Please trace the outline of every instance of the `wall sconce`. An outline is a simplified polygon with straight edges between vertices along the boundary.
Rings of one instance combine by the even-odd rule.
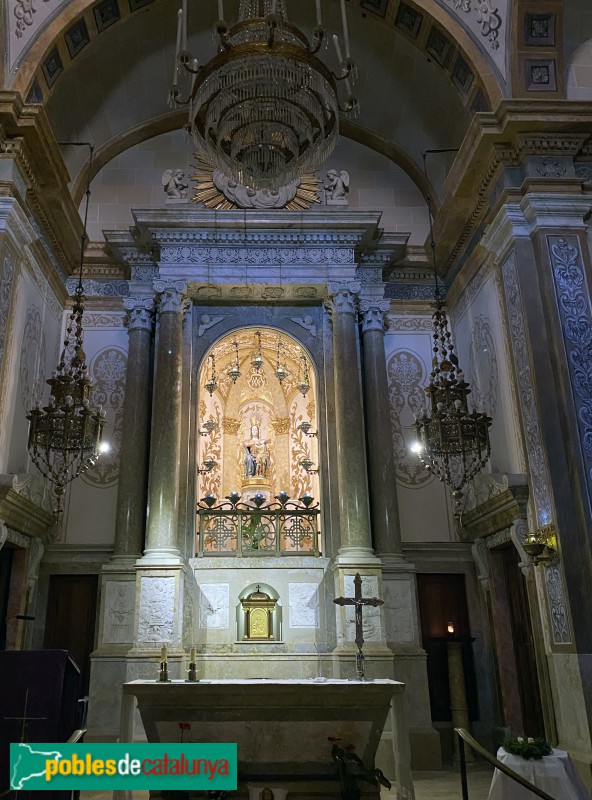
[[[219,426],[217,422],[211,419],[206,421],[203,425],[204,429],[199,431],[200,436],[204,436],[211,435],[214,431],[218,429]]]
[[[309,474],[317,474],[319,469],[312,469],[315,463],[308,459],[304,458],[299,462],[300,466]]]
[[[203,474],[211,472],[217,465],[217,462],[213,459],[206,459],[203,464],[203,468],[197,470],[199,474]]]
[[[308,421],[304,421],[297,426],[296,425],[296,429],[302,431],[306,436],[313,437],[318,435],[317,432],[311,432],[312,424]]]
[[[522,545],[524,550],[533,560],[535,564],[542,564],[545,566],[551,566],[559,562],[559,555],[557,551],[557,541],[555,528],[553,522],[535,531],[528,532]]]

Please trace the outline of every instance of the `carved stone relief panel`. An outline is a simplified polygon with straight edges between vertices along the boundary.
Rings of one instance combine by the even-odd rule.
[[[314,583],[289,583],[289,623],[291,628],[315,628],[319,627],[319,611],[318,584]]]
[[[514,252],[505,261],[502,268],[506,301],[519,395],[529,467],[529,475],[536,515],[537,524],[542,527],[551,521],[552,513],[549,473],[543,446],[533,382],[524,320],[521,295]],[[552,640],[555,645],[570,643],[571,639],[569,617],[562,576],[557,566],[545,568],[545,577],[543,589],[547,597]],[[566,268],[565,260],[569,261],[571,255],[566,257],[558,268],[562,271]]]
[[[138,642],[143,643],[170,643],[173,639],[173,632],[175,608],[175,577],[147,576],[142,576],[140,586],[139,620],[138,631]]]
[[[479,315],[474,322],[471,334],[471,341],[469,349],[469,367],[472,380],[472,402],[478,410],[483,410],[494,419],[497,410],[498,400],[499,373],[497,355],[490,321],[483,315]]]
[[[556,565],[545,569],[544,577],[552,629],[553,641],[556,644],[567,644],[571,643],[571,636],[568,612],[566,606],[564,587],[562,575],[560,570]]]
[[[134,606],[135,602],[135,581],[107,581],[105,591],[105,611],[103,637],[103,644],[125,644],[133,641]]]
[[[537,414],[537,405],[535,397],[522,306],[522,302],[514,253],[512,253],[502,266],[504,286],[512,346],[524,432],[526,448],[528,455],[530,479],[538,526],[546,525],[551,520],[551,503],[548,471],[543,448],[541,432]]]
[[[106,439],[109,443],[110,448],[108,452],[102,454],[95,464],[83,476],[84,481],[100,488],[106,488],[117,482],[119,474],[119,455],[121,443],[127,363],[127,354],[119,348],[111,346],[100,350],[93,358],[89,366],[89,373],[93,383],[91,394],[91,406],[101,406],[106,412]]]
[[[408,487],[417,488],[430,482],[434,477],[424,469],[416,454],[410,453],[409,444],[414,435],[414,420],[426,402],[424,388],[428,378],[428,370],[424,361],[417,353],[409,350],[399,350],[392,354],[387,363],[391,414],[391,422],[397,477],[398,481]]]
[[[26,312],[25,322],[22,337],[19,374],[20,380],[20,393],[24,411],[28,414],[34,403],[42,398],[44,387],[44,377],[40,372],[40,364],[42,369],[45,365],[45,338],[42,334],[43,322],[41,310],[33,304]]]
[[[220,584],[200,584],[199,611],[199,628],[222,629],[228,629],[229,625],[229,584],[224,583]]]
[[[365,606],[363,610],[363,637],[366,642],[379,642],[381,639],[381,631],[380,608],[371,606]],[[366,575],[362,577],[362,597],[378,597],[378,577],[374,575]],[[346,637],[347,641],[355,641],[355,610],[353,606],[345,606],[346,611],[345,615],[346,621]],[[354,597],[355,594],[354,575],[344,575],[344,588],[346,597]]]
[[[384,580],[383,584],[385,616],[388,616],[387,629],[393,640],[398,643],[412,642],[414,638],[414,631],[413,610],[415,601],[412,595],[410,579]]]
[[[592,315],[590,307],[589,291],[583,267],[579,239],[575,236],[562,237],[558,236],[547,236],[553,274],[554,282],[568,365],[587,479],[589,498],[592,497],[592,362],[590,358],[592,343]]]

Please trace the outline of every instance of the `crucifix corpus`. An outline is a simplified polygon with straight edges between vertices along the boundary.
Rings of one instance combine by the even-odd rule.
[[[365,680],[363,647],[364,641],[363,637],[362,614],[363,606],[371,606],[376,607],[383,604],[383,600],[376,598],[362,598],[362,579],[359,573],[355,573],[354,584],[355,590],[353,598],[339,597],[334,599],[334,603],[343,606],[353,605],[355,608],[355,627],[356,631],[355,640],[358,650],[356,654],[356,670],[358,680]]]

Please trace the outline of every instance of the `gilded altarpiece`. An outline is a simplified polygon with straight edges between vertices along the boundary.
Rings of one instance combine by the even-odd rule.
[[[317,474],[305,471],[301,462],[307,460],[318,466],[317,436],[309,435],[317,432],[316,382],[310,359],[298,342],[284,332],[269,327],[240,329],[223,337],[208,352],[203,359],[199,375],[199,398],[198,421],[201,432],[198,455],[199,498],[210,494],[220,499],[238,491],[245,501],[259,492],[271,501],[280,491],[296,499],[307,493],[319,499],[319,483]],[[304,395],[298,387],[306,375],[309,387]],[[215,374],[216,388],[210,393],[205,386]],[[311,423],[308,436],[299,426],[303,423]],[[261,363],[255,360],[259,350],[259,332],[261,343]],[[278,365],[283,376],[281,382],[278,377]],[[214,464],[208,471],[203,467]]]

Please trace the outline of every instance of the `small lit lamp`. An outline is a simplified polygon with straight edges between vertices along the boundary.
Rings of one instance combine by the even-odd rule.
[[[205,387],[211,397],[218,387],[218,383],[216,375],[216,368],[215,357],[213,353],[209,355],[210,365],[210,376],[208,380],[205,385]]]

